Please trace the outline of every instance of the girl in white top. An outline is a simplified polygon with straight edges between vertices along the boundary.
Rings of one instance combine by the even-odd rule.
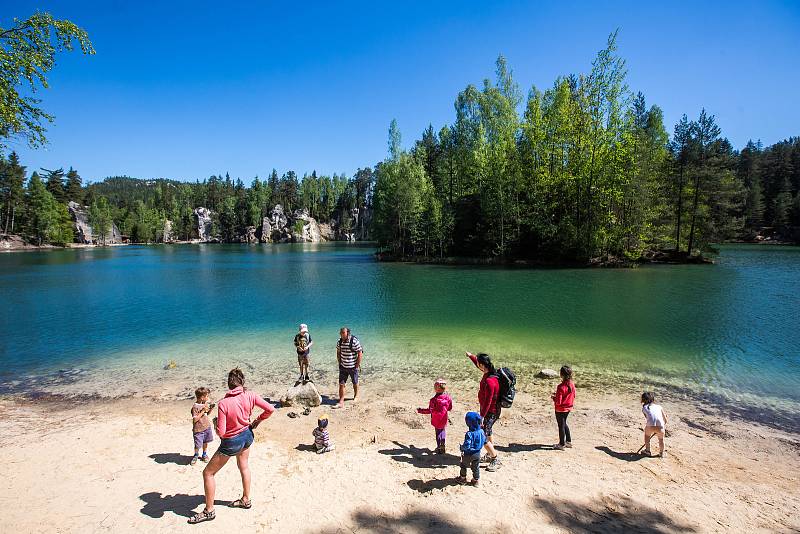
[[[664,443],[665,429],[667,417],[660,405],[654,404],[655,398],[653,392],[644,392],[641,397],[641,401],[643,405],[642,411],[646,418],[646,425],[644,431],[644,455],[651,455],[650,442],[653,436],[658,436],[660,451],[657,457],[663,457],[665,452]]]

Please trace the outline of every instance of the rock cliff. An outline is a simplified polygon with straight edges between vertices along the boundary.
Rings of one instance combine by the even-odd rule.
[[[212,212],[210,209],[203,207],[198,207],[193,210],[193,214],[196,220],[198,238],[200,242],[210,242],[213,240],[212,231]]]

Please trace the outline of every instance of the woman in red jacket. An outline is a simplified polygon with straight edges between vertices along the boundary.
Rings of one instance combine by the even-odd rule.
[[[558,426],[559,434],[559,442],[553,449],[560,450],[572,447],[570,431],[569,427],[567,423],[567,418],[574,405],[575,393],[575,386],[572,380],[573,371],[570,366],[561,366],[560,373],[562,381],[557,387],[555,392],[551,397],[553,400],[555,408],[555,414]]]
[[[483,374],[480,384],[478,396],[480,407],[480,412],[483,422],[483,429],[487,438],[485,446],[487,453],[480,461],[488,462],[487,471],[496,471],[502,465],[497,457],[497,453],[493,445],[492,432],[493,425],[499,417],[501,412],[501,407],[498,402],[499,390],[499,383],[494,366],[486,353],[473,354],[467,351],[466,354],[475,365]]]
[[[236,457],[241,476],[243,488],[243,496],[229,505],[232,507],[250,509],[252,505],[250,498],[250,485],[249,452],[254,439],[253,430],[274,412],[274,407],[256,394],[244,388],[244,375],[240,369],[236,368],[229,372],[227,381],[229,390],[224,398],[218,402],[217,433],[221,440],[220,446],[203,471],[205,498],[206,504],[204,510],[190,518],[188,522],[193,524],[215,519],[214,502],[216,485],[214,476],[228,461],[231,457]],[[252,409],[257,406],[264,411],[251,423]]]

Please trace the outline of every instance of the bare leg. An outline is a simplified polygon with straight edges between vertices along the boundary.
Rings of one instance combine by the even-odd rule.
[[[665,433],[663,430],[659,429],[656,434],[657,435],[660,449],[660,454],[662,457],[665,451],[664,444],[664,437]]]
[[[650,447],[650,442],[654,434],[653,428],[651,427],[646,427],[645,430],[644,443],[644,448],[645,452],[649,454],[651,452]]]
[[[489,436],[486,441],[484,446],[490,457],[493,458],[497,456],[497,454],[496,450],[493,445],[493,443],[491,440],[491,436]]]
[[[250,489],[251,475],[249,465],[249,456],[250,448],[247,448],[237,456],[237,464],[240,471],[242,481],[243,493],[242,500],[246,502],[250,502]]]
[[[338,404],[341,408],[344,404],[345,385],[340,383],[339,386],[339,400]]]
[[[215,480],[215,475],[227,462],[230,457],[216,452],[205,468],[203,474],[205,497],[205,510],[209,512],[214,509],[215,491],[216,487]]]
[[[354,394],[353,401],[355,402],[357,400],[359,388],[358,384],[354,384]]]

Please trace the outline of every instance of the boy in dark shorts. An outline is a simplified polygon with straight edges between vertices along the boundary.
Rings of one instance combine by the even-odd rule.
[[[200,387],[195,391],[196,401],[191,410],[193,426],[194,450],[194,455],[190,462],[193,466],[199,458],[204,462],[208,462],[209,458],[207,454],[208,443],[213,441],[213,433],[208,415],[215,405],[208,402],[210,391],[207,387]],[[200,450],[202,447],[202,456],[200,456]]]

